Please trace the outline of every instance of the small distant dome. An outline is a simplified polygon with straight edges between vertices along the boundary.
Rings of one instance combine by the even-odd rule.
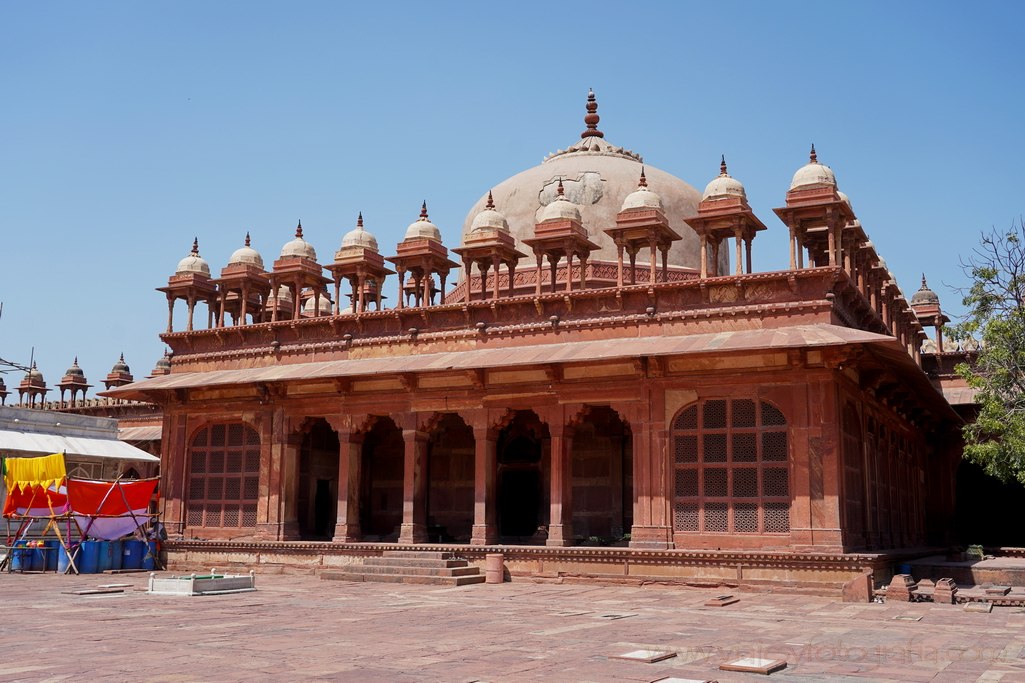
[[[927,339],[922,343],[921,350],[922,353],[937,353],[938,348],[934,340],[930,339]]]
[[[311,245],[303,239],[303,234],[301,222],[299,220],[294,239],[283,245],[280,255],[282,257],[301,257],[316,261],[316,253],[312,245]]]
[[[277,298],[279,302],[289,301],[288,302],[293,301],[293,297],[291,289],[288,285],[281,285],[278,289]]]
[[[830,168],[817,162],[817,155],[813,144],[812,146],[809,163],[798,170],[793,177],[790,187],[790,190],[826,185],[831,186],[835,188],[837,185],[834,173]]]
[[[171,366],[171,360],[169,355],[165,349],[164,355],[156,362],[155,368],[163,370],[164,369],[170,370]]]
[[[408,226],[404,239],[427,238],[441,242],[441,234],[439,228],[429,220],[427,210],[426,203],[424,200],[418,220]]]
[[[43,382],[43,377],[42,372],[38,370],[37,365],[34,361],[33,364],[27,373],[26,371],[25,379],[30,381],[36,380],[39,382]]]
[[[264,268],[264,263],[261,255],[254,249],[250,247],[250,235],[247,231],[244,246],[233,252],[228,261],[228,265],[252,265],[262,269]]]
[[[364,229],[362,214],[360,211],[357,221],[356,228],[344,235],[341,244],[342,249],[349,247],[361,247],[377,253],[379,249],[378,243],[374,235]]]
[[[130,370],[128,365],[126,364],[123,353],[119,356],[119,359],[113,366],[111,370],[111,374],[123,373],[130,374]]]
[[[544,207],[541,216],[542,223],[554,220],[570,220],[581,223],[581,214],[578,206],[567,199],[564,194],[564,187],[560,178],[557,188],[557,198]]]
[[[189,255],[184,258],[178,263],[175,274],[178,275],[186,275],[192,273],[197,273],[209,276],[211,271],[207,262],[199,255],[198,244],[198,238],[195,238],[192,250]]]
[[[706,187],[701,200],[714,200],[735,197],[746,199],[746,191],[741,182],[728,175],[724,156],[723,155],[720,168],[720,175],[713,179]]]
[[[636,209],[656,209],[660,211],[664,210],[662,199],[659,195],[648,188],[643,166],[638,184],[638,189],[631,193],[625,198],[620,211],[626,211]]]
[[[927,286],[925,275],[923,273],[921,287],[912,297],[910,302],[912,306],[931,304],[939,306],[939,298],[937,294]]]
[[[509,232],[509,226],[506,217],[500,212],[496,210],[492,194],[489,190],[487,203],[485,209],[475,216],[471,225],[471,232],[486,230],[496,230],[504,232]]]
[[[960,341],[958,344],[958,350],[966,352],[971,352],[978,351],[981,345],[978,341],[970,337]]]
[[[72,365],[66,370],[65,376],[72,377],[79,377],[84,378],[84,372],[79,365],[76,356]]]
[[[320,298],[312,296],[307,299],[303,306],[303,313],[307,315],[313,315],[315,310],[318,310],[315,306],[315,302],[319,301],[319,314],[322,315],[330,315],[332,312],[332,303],[327,296],[321,295]]]
[[[837,194],[841,201],[847,204],[849,208],[853,211],[853,207],[849,198],[844,192],[837,190]]]

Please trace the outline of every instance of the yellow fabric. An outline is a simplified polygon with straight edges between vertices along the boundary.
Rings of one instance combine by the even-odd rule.
[[[15,487],[23,488],[38,485],[45,489],[55,484],[59,486],[63,483],[67,475],[63,452],[46,456],[29,458],[6,458],[6,467],[5,482],[8,493]]]

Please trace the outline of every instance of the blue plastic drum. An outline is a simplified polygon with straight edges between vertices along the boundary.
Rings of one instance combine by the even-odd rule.
[[[122,541],[122,558],[121,569],[128,570],[137,570],[142,568],[144,556],[147,550],[146,541],[130,539]]]
[[[91,574],[100,572],[101,541],[82,541],[80,545],[76,563],[80,574]]]

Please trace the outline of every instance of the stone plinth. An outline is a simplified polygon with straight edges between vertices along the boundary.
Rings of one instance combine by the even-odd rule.
[[[913,596],[917,588],[917,584],[910,574],[896,574],[892,579],[888,587],[886,595],[887,601],[896,601],[909,602],[913,601]]]
[[[954,604],[958,588],[955,581],[951,578],[941,578],[936,582],[933,594],[933,601],[937,604]]]

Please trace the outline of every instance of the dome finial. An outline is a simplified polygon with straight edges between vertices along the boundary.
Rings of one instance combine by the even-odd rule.
[[[420,215],[420,220],[428,220],[428,213],[425,199],[422,204]]]
[[[604,134],[597,128],[600,118],[597,112],[598,106],[593,90],[589,89],[586,107],[587,114],[585,115],[584,120],[586,127],[585,131],[581,134],[581,138],[594,137],[604,138]]]
[[[492,191],[489,190],[488,198],[487,203],[485,208],[492,210],[496,207],[495,206],[493,198]]]
[[[809,161],[811,163],[817,163],[817,154],[815,148],[814,143],[812,143],[810,152]]]
[[[251,246],[251,240],[249,231],[247,231],[245,238],[244,246],[249,247]]]
[[[557,194],[559,198],[564,198],[564,188],[563,183],[561,177],[558,182],[557,189]]]
[[[198,237],[195,237],[191,252],[192,256],[199,256],[198,243]]]
[[[303,238],[303,232],[301,223],[301,219],[299,219],[295,235],[296,238],[301,239]]]
[[[357,224],[357,228],[362,229],[364,228],[363,218],[362,215],[361,210],[358,214]]]
[[[638,186],[639,188],[643,187],[647,187],[647,183],[646,178],[644,166],[642,165]]]
[[[728,176],[727,170],[727,166],[725,160],[724,154],[721,156],[720,173],[721,176]]]

